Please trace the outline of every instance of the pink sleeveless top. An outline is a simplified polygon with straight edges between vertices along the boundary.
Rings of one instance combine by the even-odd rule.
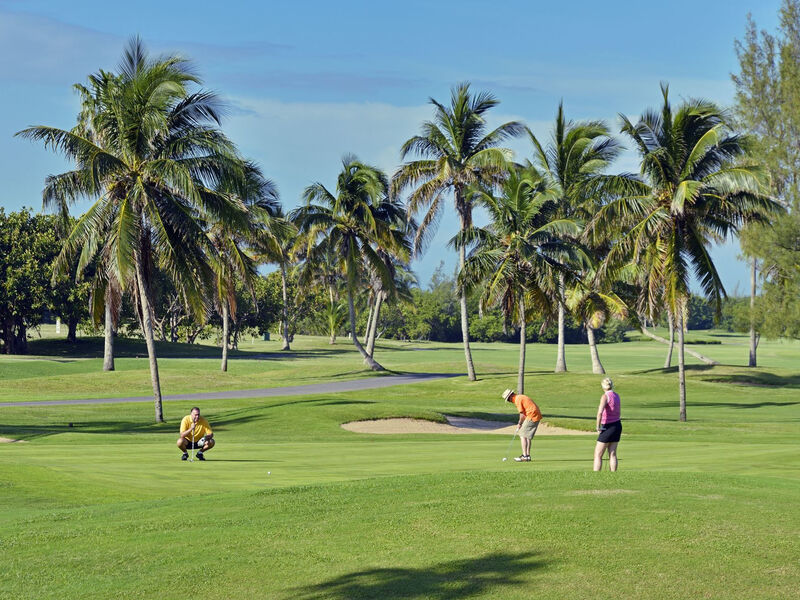
[[[606,405],[603,410],[601,417],[601,424],[612,423],[620,420],[620,398],[618,394],[612,390],[608,390],[605,394],[607,401]]]

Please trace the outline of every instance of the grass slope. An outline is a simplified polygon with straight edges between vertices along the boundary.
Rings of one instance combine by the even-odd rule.
[[[622,396],[625,433],[620,448],[620,473],[590,473],[593,437],[557,436],[535,438],[533,464],[501,463],[508,441],[505,436],[359,435],[339,428],[347,420],[394,416],[441,419],[443,414],[516,419],[497,394],[515,382],[516,346],[476,344],[478,383],[461,378],[341,394],[198,402],[220,441],[206,462],[182,463],[174,446],[178,421],[193,403],[167,402],[167,424],[152,425],[152,404],[0,407],[0,435],[25,441],[0,447],[0,598],[183,598],[200,594],[224,598],[316,599],[385,598],[582,598],[607,595],[630,598],[794,598],[800,585],[800,510],[800,417],[796,343],[762,342],[762,369],[747,369],[744,338],[727,338],[700,351],[728,364],[713,369],[694,363],[689,373],[689,423],[677,423],[677,383],[674,371],[660,369],[664,348],[649,341],[600,346],[601,355]],[[289,357],[233,359],[229,374],[218,374],[212,359],[167,358],[161,362],[171,392],[287,385],[370,375],[349,347],[310,339],[302,339]],[[145,361],[121,358],[117,373],[98,374],[100,359],[51,356],[0,360],[4,397],[32,401],[52,398],[122,396],[149,385]],[[592,430],[601,378],[591,374],[586,348],[569,347],[567,374],[552,374],[553,346],[531,346],[526,391],[538,400],[549,423],[579,429]],[[458,345],[382,343],[379,360],[396,371],[462,372],[464,355]],[[271,342],[257,342],[244,351],[268,355]]]

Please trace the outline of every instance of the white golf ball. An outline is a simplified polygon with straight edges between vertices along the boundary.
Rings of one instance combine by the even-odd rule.
[[[270,475],[271,473],[269,470],[267,474]]]
[[[504,463],[506,460],[507,462],[507,458],[505,457],[502,459]]]

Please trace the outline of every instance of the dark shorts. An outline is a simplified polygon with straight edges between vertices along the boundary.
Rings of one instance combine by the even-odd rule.
[[[619,442],[621,437],[622,429],[621,421],[618,421],[610,423],[602,424],[600,433],[597,439],[598,442],[605,443]]]
[[[186,450],[197,449],[201,449],[205,446],[206,440],[203,438],[195,441],[186,440]]]

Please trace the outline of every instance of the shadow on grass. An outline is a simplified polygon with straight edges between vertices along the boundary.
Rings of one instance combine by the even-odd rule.
[[[103,358],[104,339],[99,337],[85,337],[69,343],[66,339],[55,339],[49,338],[29,340],[28,355],[69,358]],[[222,360],[220,347],[201,344],[190,344],[178,342],[168,342],[156,341],[156,353],[159,358],[210,359]],[[229,351],[229,359],[270,360],[319,357],[345,354],[352,351],[348,348],[329,348],[300,351],[279,351],[271,352],[236,350]],[[147,358],[147,351],[144,340],[129,338],[116,338],[115,343],[115,358]]]
[[[800,374],[788,375],[784,376],[766,372],[753,372],[755,373],[722,375],[702,378],[703,381],[714,383],[722,383],[742,386],[765,387],[800,387]]]
[[[495,597],[502,597],[502,589],[520,585],[526,582],[531,573],[542,569],[547,564],[532,553],[511,554],[507,553],[495,553],[483,557],[441,563],[424,568],[377,568],[358,571],[333,578],[316,585],[295,588],[289,598],[306,600],[337,599],[345,600],[383,598],[406,599],[453,600],[490,593]]]
[[[631,372],[634,374],[678,374],[678,366],[672,366],[667,368],[655,368],[633,371]],[[690,364],[692,365],[685,365],[686,372],[703,372],[711,370],[722,365]]]
[[[27,441],[67,433],[96,434],[136,434],[141,435],[173,433],[177,436],[177,428],[183,415],[183,411],[173,412],[167,422],[158,424],[150,422],[116,421],[101,420],[95,421],[76,421],[43,425],[10,425],[0,423],[0,437],[8,437],[13,439]],[[332,400],[325,396],[312,398],[300,399],[229,410],[213,413],[204,413],[215,431],[225,431],[232,427],[270,419],[269,415],[262,412],[289,405],[310,404],[321,406],[350,405],[363,405],[372,404],[376,402],[361,400]],[[187,415],[194,401],[186,401],[185,411]]]
[[[709,402],[687,401],[687,406],[704,407],[712,407],[742,409],[755,409],[767,407],[783,407],[796,405],[800,404],[800,401],[774,402],[776,401],[752,402]],[[671,402],[660,402],[656,403],[649,403],[645,405],[648,408],[666,408],[675,407],[677,403]],[[657,419],[647,418],[649,419],[626,419],[629,420],[641,420],[652,421]]]

